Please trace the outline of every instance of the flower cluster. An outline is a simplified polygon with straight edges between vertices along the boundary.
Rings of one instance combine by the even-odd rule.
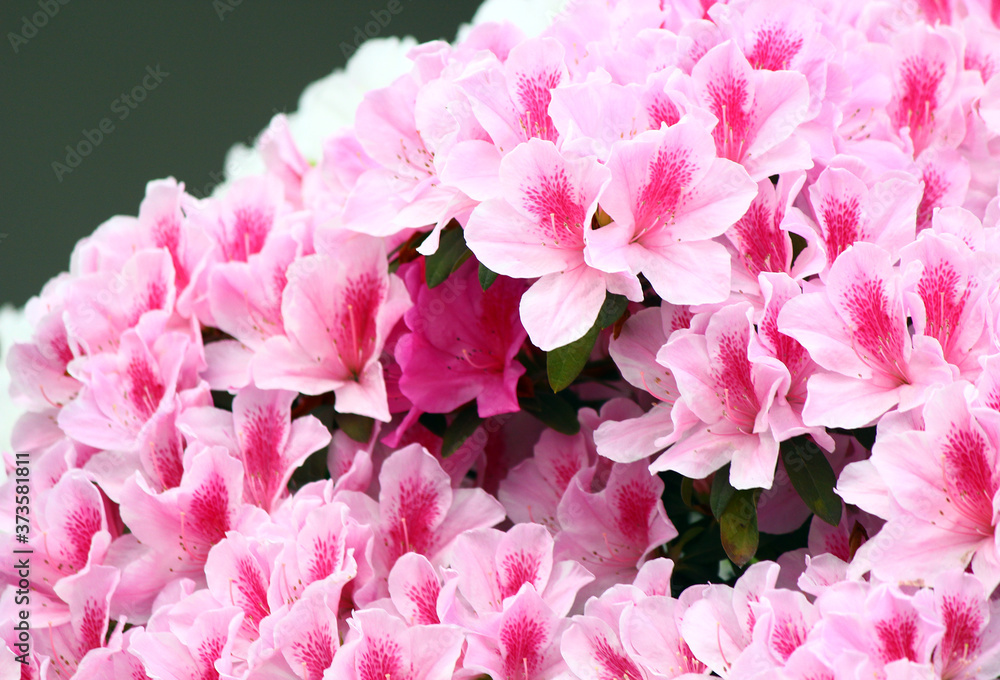
[[[3,532],[0,675],[28,679],[446,680],[450,678],[648,680],[712,674],[729,678],[996,678],[1000,671],[1000,281],[1000,10],[983,0],[845,2],[580,0],[533,32],[509,22],[479,22],[454,43],[404,44],[409,60],[398,78],[361,96],[351,123],[321,135],[277,115],[249,155],[263,167],[200,199],[173,178],[151,182],[135,217],[114,216],[76,246],[68,269],[27,304],[31,337],[6,351],[11,397],[18,406],[6,467],[30,466],[30,490],[11,479],[0,488],[7,528],[15,528],[15,507],[31,507],[29,532]],[[19,584],[15,549],[30,550],[31,650],[18,646]]]

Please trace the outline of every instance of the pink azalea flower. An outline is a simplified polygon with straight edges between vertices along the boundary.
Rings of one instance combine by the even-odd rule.
[[[27,546],[37,555],[38,559],[31,560],[30,576],[33,626],[61,625],[69,621],[71,613],[54,588],[63,580],[104,563],[111,541],[119,534],[119,528],[108,520],[108,508],[100,492],[80,470],[68,470],[53,487],[32,498],[34,523]],[[15,587],[19,579],[13,564],[22,557],[8,551],[12,557],[8,559],[7,584]],[[10,534],[8,543],[12,549],[17,545]]]
[[[735,488],[770,488],[773,478],[780,441],[806,431],[785,398],[790,385],[789,368],[759,344],[755,349],[751,306],[746,302],[722,308],[713,314],[695,317],[690,331],[676,333],[656,357],[675,377],[681,397],[672,410],[674,431],[660,443],[674,444],[652,464],[652,470],[670,469],[700,480],[731,461],[730,479]]]
[[[702,592],[702,597],[691,605],[684,614],[680,628],[682,635],[697,659],[723,678],[738,677],[731,674],[732,669],[746,647],[751,643],[756,621],[755,605],[774,589],[779,570],[774,562],[759,562],[749,567],[733,587],[722,585],[710,585]]]
[[[146,630],[133,635],[130,648],[135,655],[141,659],[146,668],[160,670],[169,677],[182,678],[223,677],[230,677],[236,662],[233,648],[243,615],[239,608],[230,606],[207,610],[195,616],[190,625],[183,630]]]
[[[436,250],[438,234],[449,220],[466,209],[467,199],[451,186],[443,185],[437,175],[436,146],[423,135],[417,116],[418,99],[426,83],[419,73],[414,72],[402,76],[389,86],[369,92],[359,106],[355,116],[356,138],[366,156],[372,160],[374,167],[362,171],[356,178],[344,206],[342,217],[345,228],[375,236],[391,236],[408,228],[434,226],[434,233],[428,240],[433,246],[428,252]]]
[[[261,624],[271,613],[272,607],[277,609],[279,603],[268,601],[267,592],[270,579],[271,555],[274,547],[244,536],[236,532],[228,532],[226,537],[211,548],[205,564],[205,577],[208,589],[218,602],[228,602],[243,611],[241,634],[253,639],[259,635]]]
[[[501,154],[510,152],[519,144],[534,138],[554,142],[558,140],[558,133],[548,113],[552,90],[568,79],[563,47],[553,38],[528,39],[512,49],[503,62],[493,60],[457,82],[468,96],[474,114]]]
[[[556,561],[553,554],[555,543],[549,531],[542,525],[523,523],[514,526],[505,533],[494,529],[480,529],[463,533],[456,541],[450,566],[457,574],[457,590],[481,619],[488,621],[491,613],[503,611],[507,600],[517,594],[523,585],[529,584],[557,616],[566,616],[571,609],[579,589],[593,580],[593,576],[580,564],[573,560]]]
[[[940,345],[920,335],[911,338],[907,330],[902,297],[900,274],[892,268],[890,253],[872,244],[857,243],[842,254],[831,268],[824,292],[803,294],[788,301],[779,314],[778,328],[806,347],[813,360],[828,372],[815,373],[808,381],[808,395],[802,417],[807,424],[850,428],[867,426],[894,406],[906,411],[923,403],[932,386],[951,383],[954,374],[941,355]]]
[[[303,680],[322,680],[327,669],[332,665],[333,659],[340,645],[339,634],[336,627],[337,611],[336,598],[323,591],[311,591],[295,602],[284,616],[276,623],[274,633],[274,644],[290,671]]]
[[[205,345],[206,362],[209,367],[204,377],[214,389],[232,389],[244,387],[251,382],[250,367],[254,355],[270,337],[283,335],[285,331],[281,312],[282,296],[287,280],[287,268],[301,253],[301,248],[292,235],[287,233],[277,233],[267,240],[259,253],[247,262],[236,261],[221,263],[214,267],[208,286],[208,304],[218,329],[232,336],[235,340],[221,340]]]
[[[329,432],[314,415],[291,420],[291,405],[297,394],[285,391],[267,391],[249,387],[238,392],[233,400],[232,413],[211,407],[186,410],[179,419],[178,426],[189,438],[210,446],[225,446],[232,456],[244,464],[244,500],[270,511],[285,493],[289,478],[311,453],[327,446],[331,439]]]
[[[192,283],[178,301],[178,308],[185,316],[189,312],[205,325],[216,327],[207,297],[212,272],[217,264],[236,261],[249,262],[251,257],[260,252],[271,234],[288,228],[281,220],[290,209],[284,201],[284,191],[279,179],[269,176],[243,178],[232,185],[222,199],[210,198],[199,201],[188,201],[185,211],[192,225],[199,229],[206,237],[197,266],[191,275]]]
[[[695,121],[682,121],[668,128],[650,131],[615,145],[608,163],[613,178],[601,196],[601,208],[615,221],[588,234],[588,257],[592,265],[607,271],[628,271],[644,274],[655,290],[665,301],[675,304],[697,304],[723,301],[730,292],[730,260],[724,246],[711,240],[721,235],[744,214],[756,193],[756,186],[744,169],[731,161],[716,157],[711,135]]]
[[[925,611],[925,616],[944,623],[944,630],[941,640],[934,652],[934,670],[941,678],[983,679],[993,677],[1000,673],[1000,626],[997,619],[1000,609],[995,601],[990,599],[981,582],[969,574],[955,571],[943,574],[935,580],[933,590],[927,589],[920,591],[914,598],[914,604]]]
[[[325,677],[343,678],[347,680],[382,680],[395,677],[416,680],[451,680],[462,649],[464,636],[456,628],[440,625],[407,627],[404,622],[383,611],[374,609],[355,612],[350,621],[352,634],[338,651]]]
[[[441,578],[433,565],[422,555],[410,552],[402,556],[397,560],[388,577],[388,590],[393,605],[409,626],[422,625],[432,625],[442,623],[442,611],[446,606],[442,593]]]
[[[269,338],[255,355],[252,369],[255,385],[263,389],[286,389],[314,395],[332,391],[339,397],[335,406],[339,412],[364,414],[388,422],[389,414],[381,364],[378,360],[387,335],[411,303],[401,280],[388,272],[384,249],[381,240],[357,234],[342,241],[336,253],[326,250],[335,246],[321,246],[316,254],[300,258],[287,269],[288,283],[282,297],[282,313],[286,334]]]
[[[920,172],[920,178],[923,184],[923,195],[918,207],[916,228],[918,232],[930,227],[935,210],[939,208],[963,206],[968,192],[970,181],[970,169],[968,160],[956,151],[946,149],[925,151],[916,159]]]
[[[985,283],[992,278],[991,265],[985,253],[975,253],[965,243],[949,234],[940,235],[930,230],[921,233],[920,237],[904,249],[900,266],[904,273],[904,293],[915,333],[936,339],[942,348],[942,353],[947,362],[956,367],[962,377],[974,381],[980,372],[979,357],[991,351],[986,325],[989,312],[985,303]]]
[[[68,368],[84,385],[78,397],[60,410],[58,418],[59,425],[69,436],[95,447],[119,450],[132,450],[150,429],[154,415],[174,409],[177,392],[197,385],[197,370],[201,360],[200,346],[191,343],[188,334],[171,331],[164,332],[163,318],[149,317],[137,327],[123,333],[117,351],[79,358]]]
[[[465,668],[499,677],[521,680],[551,680],[565,672],[567,668],[559,649],[559,642],[568,622],[554,613],[530,584],[526,584],[505,603],[502,614],[496,619],[487,634],[469,634],[466,640],[468,645],[463,663]]]
[[[732,289],[754,299],[760,295],[757,280],[761,273],[783,273],[792,274],[792,262],[793,248],[789,231],[795,220],[786,218],[805,180],[805,173],[785,174],[779,177],[777,188],[768,178],[757,182],[757,194],[746,213],[725,233],[732,247],[734,257]],[[808,239],[814,233],[809,230],[799,229],[800,235]],[[817,272],[809,271],[800,271],[803,267],[796,267],[796,277]]]
[[[994,412],[968,406],[964,393],[968,384],[959,382],[936,391],[923,408],[924,429],[889,433],[877,439],[871,459],[849,465],[837,487],[846,501],[887,520],[880,534],[860,547],[854,570],[869,568],[882,580],[928,581],[947,570],[972,566],[972,570],[990,591],[1000,583],[1000,553],[996,531],[999,482],[995,473],[1000,449],[1000,426]],[[883,485],[889,496],[883,500],[872,484]]]
[[[75,274],[83,276],[100,272],[120,272],[126,261],[140,251],[160,248],[168,253],[173,266],[174,280],[179,295],[187,287],[200,254],[208,245],[206,236],[186,219],[183,208],[190,199],[184,194],[184,185],[171,178],[149,182],[146,187],[145,197],[140,205],[138,217],[116,216],[102,224],[94,233],[77,244],[71,256],[70,270]]]
[[[731,674],[734,678],[755,677],[797,661],[794,657],[812,653],[805,645],[809,634],[819,617],[814,607],[802,593],[781,589],[776,589],[765,594],[759,602],[750,604],[754,619],[751,642],[732,665]]]
[[[901,248],[912,241],[914,237],[916,211],[921,199],[921,188],[916,178],[906,173],[890,172],[871,182],[863,180],[861,174],[865,169],[857,158],[841,158],[838,165],[827,167],[809,188],[809,201],[818,227],[813,227],[821,236],[801,256],[804,262],[816,261],[809,271],[819,271],[824,278],[835,261],[848,247],[857,242],[875,243],[889,252],[893,262],[898,258]]]
[[[626,678],[638,680],[648,680],[652,676],[639,667],[622,647],[617,631],[600,618],[589,616],[577,616],[570,627],[562,636],[560,647],[565,662],[577,677],[583,680],[601,680],[605,678]]]
[[[178,417],[185,409],[211,406],[212,400],[211,393],[203,383],[197,388],[184,391],[175,397],[173,409],[159,412],[153,415],[134,449],[125,451],[98,451],[85,462],[83,468],[110,498],[116,502],[120,500],[122,485],[138,471],[153,490],[162,491],[179,486],[184,470],[183,453],[186,441],[177,426]]]
[[[50,623],[48,635],[33,636],[34,645],[40,655],[49,657],[61,676],[72,677],[90,651],[104,647],[110,621],[110,600],[119,580],[119,571],[111,566],[89,565],[83,571],[61,580],[55,587],[56,594],[65,602],[69,612],[69,620],[62,625],[54,626]],[[116,629],[111,635],[120,639],[121,631]]]
[[[812,165],[808,143],[794,132],[797,127],[809,119],[809,84],[805,76],[793,71],[754,70],[738,46],[732,41],[726,41],[708,51],[692,69],[691,76],[697,99],[719,120],[712,133],[719,157],[742,164],[755,181],[784,172],[809,169]]]
[[[632,659],[651,674],[690,680],[709,672],[708,667],[694,656],[680,629],[686,611],[697,598],[698,588],[693,588],[686,591],[676,600],[669,596],[669,587],[664,593],[652,594],[623,611],[620,626],[623,646]]]
[[[11,377],[10,393],[14,401],[30,411],[41,411],[60,407],[71,400],[79,391],[80,383],[66,372],[67,366],[77,355],[70,346],[67,330],[62,316],[65,309],[66,281],[49,283],[45,290],[50,293],[32,299],[26,306],[26,316],[33,329],[31,342],[14,344],[10,349],[6,365]]]
[[[148,555],[135,563],[136,579],[147,579],[150,585],[156,576],[167,578],[171,574],[182,575],[200,572],[212,546],[224,538],[228,530],[239,530],[252,533],[252,527],[265,520],[266,515],[258,507],[243,503],[243,465],[228,454],[225,448],[193,444],[185,453],[185,471],[180,485],[158,494],[152,491],[141,477],[137,476],[123,486],[121,502],[122,519],[132,530],[132,535],[151,551]]]
[[[790,380],[784,399],[791,408],[791,418],[787,411],[776,412],[774,416],[781,416],[772,423],[780,441],[801,434],[809,434],[817,444],[829,451],[833,451],[833,441],[823,427],[809,427],[804,424],[802,414],[807,398],[807,381],[819,368],[801,344],[779,330],[778,321],[780,313],[786,303],[801,294],[800,285],[783,274],[761,274],[759,282],[764,301],[763,313],[757,324],[757,333],[751,337],[750,350],[751,361],[758,356],[770,356],[779,360],[788,369]]]
[[[644,461],[628,464],[611,463],[585,470],[573,477],[558,507],[557,514],[560,530],[556,536],[556,557],[575,559],[596,577],[587,594],[598,592],[614,583],[630,579],[657,548],[677,536],[677,530],[667,517],[662,501],[663,483],[657,476],[651,476]]]
[[[127,677],[136,680],[147,680],[149,677],[140,659],[132,653],[130,648],[132,636],[141,632],[142,627],[129,629],[122,634],[120,628],[116,628],[108,640],[106,646],[92,649],[81,661],[74,676],[74,680],[100,680],[111,677]]]
[[[267,602],[292,605],[312,591],[322,591],[338,614],[342,591],[348,604],[356,582],[364,583],[372,576],[370,560],[372,529],[351,518],[347,507],[342,503],[327,503],[325,499],[317,499],[324,504],[314,507],[292,527],[276,527],[284,544],[281,550],[274,556],[272,575],[267,591]],[[306,508],[301,491],[291,500],[297,507]],[[357,577],[355,584],[349,583]]]
[[[93,355],[103,352],[115,352],[123,332],[136,326],[144,315],[151,312],[162,313],[167,320],[173,311],[176,296],[174,268],[169,253],[163,249],[138,251],[124,263],[120,270],[96,272],[77,279],[67,297],[64,320],[70,345],[77,355]]]
[[[412,444],[391,455],[383,465],[379,477],[379,502],[359,492],[346,490],[338,493],[334,499],[348,504],[353,516],[376,529],[373,562],[377,573],[387,575],[397,559],[408,552],[424,554],[432,563],[439,564],[449,555],[454,540],[465,530],[496,525],[505,515],[502,506],[482,489],[453,489],[449,478],[431,454],[418,444]]]
[[[646,458],[662,450],[665,446],[662,442],[673,430],[671,410],[679,395],[675,378],[655,357],[674,331],[687,327],[691,320],[690,310],[665,303],[657,308],[644,309],[629,317],[618,336],[609,342],[609,353],[626,381],[637,389],[649,394],[656,400],[650,410],[641,416],[605,420],[593,435],[598,454],[617,462],[628,463]]]
[[[601,271],[590,266],[586,256],[588,238],[599,195],[609,179],[608,170],[593,158],[567,159],[549,141],[531,140],[508,153],[500,164],[501,198],[485,201],[474,210],[465,228],[466,241],[478,260],[493,271],[515,278],[539,278],[520,299],[521,320],[532,342],[546,352],[580,338],[593,326],[608,291],[626,295],[635,301],[641,298],[638,282],[620,270]]]
[[[553,90],[549,112],[560,135],[562,151],[585,156],[593,156],[606,163],[616,143],[647,131],[659,129],[663,124],[674,125],[683,117],[689,117],[710,129],[716,122],[711,114],[692,103],[682,91],[684,84],[683,74],[677,69],[665,68],[642,76],[645,82],[622,84],[613,81],[610,75],[601,69],[590,75],[586,82],[566,85]]]
[[[603,406],[600,414],[589,408],[581,409],[578,414],[582,429],[577,435],[566,435],[547,428],[543,431],[533,449],[533,455],[512,468],[500,485],[497,496],[503,503],[511,520],[518,523],[537,523],[545,526],[553,533],[559,532],[558,507],[570,484],[579,472],[593,469],[598,461],[594,432],[608,423],[617,424],[618,418],[623,422],[635,422],[640,408],[624,399],[613,399]]]
[[[902,140],[912,148],[915,157],[931,145],[953,148],[960,144],[965,134],[965,120],[957,95],[960,69],[956,35],[925,25],[916,25],[896,35],[894,41],[894,81],[893,97],[888,106],[890,121]]]
[[[848,668],[857,677],[929,677],[933,651],[941,639],[943,628],[940,622],[930,618],[916,607],[914,600],[892,585],[870,586],[847,582],[830,588],[818,597],[816,603],[821,617],[813,632],[816,641],[811,646],[813,653],[830,668]]]
[[[499,279],[486,291],[482,291],[478,279],[478,264],[472,258],[438,287],[430,290],[424,283],[419,266],[409,268],[404,276],[414,305],[403,317],[411,332],[402,336],[396,346],[395,356],[402,370],[399,382],[400,389],[416,408],[426,412],[447,413],[473,399],[477,400],[479,416],[483,418],[519,410],[516,394],[516,382],[526,369],[515,357],[527,336],[518,319],[518,304],[524,288],[522,283],[506,278]]]

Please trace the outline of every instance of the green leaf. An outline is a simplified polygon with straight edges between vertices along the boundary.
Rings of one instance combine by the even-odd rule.
[[[612,325],[621,317],[627,307],[628,301],[623,295],[607,293],[594,325],[581,338],[547,353],[546,362],[548,381],[554,392],[558,392],[572,384],[585,366],[596,343],[600,330]]]
[[[607,328],[615,323],[627,309],[628,304],[628,300],[624,295],[607,293],[595,325],[601,329]]]
[[[694,509],[693,502],[693,480],[686,477],[684,477],[681,482],[680,491],[681,500],[687,508]]]
[[[834,491],[837,481],[836,475],[822,450],[806,434],[782,442],[779,449],[783,463],[794,488],[805,503],[820,519],[834,526],[839,524],[842,512],[842,503],[840,498]]]
[[[478,272],[478,276],[482,291],[488,290],[498,277],[498,274],[490,270],[480,262]]]
[[[715,472],[710,492],[710,507],[716,519],[720,518],[736,491],[730,484],[729,479],[730,465],[727,465]]]
[[[423,413],[418,417],[418,422],[431,432],[437,436],[442,438],[447,428],[447,421],[444,414],[434,413]]]
[[[756,505],[761,489],[749,489],[747,490],[736,490],[719,519],[722,546],[731,560],[738,566],[742,567],[753,558],[758,548],[759,537]]]
[[[454,453],[476,430],[484,420],[479,417],[477,402],[473,400],[464,406],[448,426],[443,435],[441,457],[447,457]]]
[[[578,433],[580,428],[576,410],[571,404],[558,395],[538,389],[533,397],[520,398],[520,405],[522,409],[537,418],[546,425],[561,433],[571,435]]]
[[[338,427],[353,440],[358,442],[367,443],[370,439],[372,434],[374,423],[374,419],[356,414],[340,413],[335,413],[335,419]]]
[[[452,220],[446,228],[441,232],[438,250],[425,258],[427,286],[433,288],[441,284],[466,260],[472,255],[464,240],[464,233],[457,221]]]
[[[585,335],[577,340],[548,352],[546,356],[546,368],[549,384],[554,392],[558,392],[572,384],[585,366],[592,352],[599,334],[599,330],[596,324]]]

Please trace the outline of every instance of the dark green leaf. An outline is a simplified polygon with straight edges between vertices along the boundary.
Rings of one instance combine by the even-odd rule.
[[[234,395],[226,391],[212,391],[211,394],[214,407],[219,409],[231,411]]]
[[[371,418],[354,414],[340,413],[336,413],[335,419],[339,428],[352,439],[359,442],[366,443],[370,440],[374,424],[374,420]]]
[[[572,384],[585,366],[596,343],[600,330],[614,324],[627,308],[628,300],[623,295],[607,293],[594,325],[586,334],[577,340],[548,352],[546,358],[548,381],[554,392],[558,392]]]
[[[444,282],[452,272],[471,256],[471,252],[465,244],[463,229],[454,220],[441,232],[438,250],[425,258],[427,286],[432,289]]]
[[[498,277],[498,274],[490,270],[480,262],[478,272],[478,276],[481,287],[483,291],[488,290]]]
[[[680,491],[681,498],[683,502],[689,509],[693,509],[693,480],[685,477],[681,482]]]
[[[759,541],[756,504],[760,489],[749,489],[747,490],[736,490],[719,519],[722,546],[731,560],[738,566],[743,567],[756,553]]]
[[[595,325],[601,329],[607,328],[615,323],[627,309],[628,303],[628,299],[623,295],[607,293]]]
[[[793,252],[793,260],[804,250],[807,245],[806,240],[801,236],[797,234],[789,232],[790,239],[792,244]]]
[[[447,420],[443,414],[437,413],[424,413],[418,418],[418,422],[422,425],[429,431],[437,436],[442,438],[447,428]]]
[[[473,434],[484,420],[479,417],[477,403],[473,401],[464,406],[448,426],[443,435],[441,457],[448,457],[453,453]]]
[[[572,384],[576,378],[585,366],[595,345],[599,332],[596,324],[583,337],[564,346],[554,349],[546,354],[546,367],[549,384],[554,392],[558,392]]]
[[[580,428],[576,410],[571,404],[558,395],[538,389],[533,397],[520,399],[521,408],[537,418],[546,425],[561,433],[572,435],[578,433]]]
[[[289,480],[288,487],[292,492],[296,491],[306,484],[318,480],[331,478],[327,458],[327,450],[324,448],[309,455],[302,465],[295,470]]]
[[[781,442],[780,451],[782,460],[793,486],[806,505],[819,517],[826,522],[835,526],[839,524],[842,511],[841,498],[833,491],[837,481],[835,473],[823,452],[808,436],[803,435]]]
[[[729,479],[730,465],[726,465],[715,473],[710,492],[710,507],[714,516],[718,519],[726,508],[736,491],[730,484]]]
[[[685,532],[671,542],[667,556],[676,562],[680,559],[683,554],[684,549],[687,544],[705,531],[705,527],[700,525],[695,525],[686,530]]]

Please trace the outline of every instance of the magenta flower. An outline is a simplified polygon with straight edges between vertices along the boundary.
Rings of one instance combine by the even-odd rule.
[[[496,281],[486,292],[479,285],[477,263],[470,259],[441,286],[430,290],[424,283],[419,266],[407,269],[405,279],[415,304],[403,317],[411,332],[402,336],[396,346],[396,357],[402,370],[399,382],[401,392],[419,409],[426,412],[447,413],[473,399],[477,400],[479,415],[483,418],[519,410],[516,394],[516,382],[526,369],[515,357],[527,336],[518,317],[518,306],[525,285],[505,277]]]

